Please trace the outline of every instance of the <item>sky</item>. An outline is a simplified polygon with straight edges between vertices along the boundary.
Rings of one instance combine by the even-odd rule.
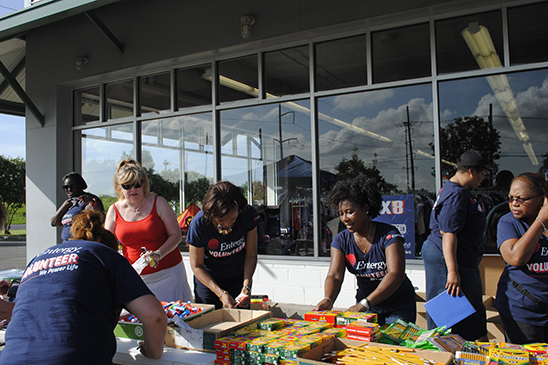
[[[25,158],[25,119],[22,117],[18,117],[2,114],[0,114],[0,155],[8,157],[18,157]],[[24,7],[24,0],[0,0],[0,17],[11,13]]]

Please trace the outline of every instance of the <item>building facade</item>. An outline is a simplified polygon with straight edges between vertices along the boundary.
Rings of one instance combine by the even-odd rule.
[[[193,201],[199,204],[205,185],[218,180],[228,180],[243,188],[248,199],[261,213],[259,260],[253,291],[270,294],[278,302],[313,305],[324,296],[322,287],[329,263],[329,245],[339,228],[338,212],[326,199],[335,181],[361,172],[380,178],[385,202],[381,218],[390,221],[407,212],[398,227],[406,231],[407,272],[418,290],[425,291],[420,246],[428,233],[429,209],[437,191],[455,170],[456,158],[467,149],[481,149],[489,155],[495,166],[478,192],[486,212],[505,199],[506,189],[496,176],[505,169],[516,175],[525,171],[542,172],[548,161],[548,2],[544,1],[298,1],[259,2],[255,1],[125,1],[43,0],[0,20],[0,40],[5,44],[18,42],[26,67],[16,73],[17,57],[3,58],[7,68],[16,78],[25,72],[27,143],[27,247],[28,259],[59,240],[59,232],[49,226],[49,218],[65,198],[60,178],[69,171],[81,171],[92,193],[105,197],[114,196],[112,181],[115,166],[122,157],[135,156],[159,182],[155,192],[167,197],[179,213]],[[353,304],[355,283],[347,279],[336,305],[343,307]]]

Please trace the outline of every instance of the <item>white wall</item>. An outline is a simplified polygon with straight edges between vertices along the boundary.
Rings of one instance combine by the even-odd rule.
[[[276,259],[259,256],[257,267],[253,279],[252,295],[266,294],[275,303],[306,305],[313,307],[324,297],[323,285],[329,266],[329,260],[315,261],[301,257],[286,257],[280,256]],[[341,292],[334,304],[335,308],[347,308],[355,303],[356,281],[354,276],[346,272]],[[409,260],[406,264],[406,272],[417,292],[425,292],[424,266],[421,260]],[[188,255],[184,255],[183,258],[190,287],[193,291],[193,276]]]

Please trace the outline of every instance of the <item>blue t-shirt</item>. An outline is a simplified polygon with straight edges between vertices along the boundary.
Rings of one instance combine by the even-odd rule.
[[[69,239],[72,237],[70,231],[74,217],[82,212],[89,204],[77,201],[63,216],[61,222],[63,226],[61,237],[64,241]],[[84,194],[87,195],[99,201],[100,201],[100,198],[94,195],[89,193]]]
[[[430,223],[431,233],[427,239],[443,252],[442,235],[440,231],[457,234],[457,259],[458,265],[462,265],[470,267],[477,267],[482,259],[483,253],[483,237],[486,225],[486,219],[481,206],[473,195],[469,189],[449,180],[440,191],[432,209]]]
[[[506,264],[505,268],[499,280],[496,297],[495,306],[499,313],[507,317],[513,318],[517,321],[537,326],[546,326],[548,323],[548,313],[516,289],[509,280],[510,277],[537,298],[544,301],[548,301],[548,238],[542,235],[530,260],[523,267],[517,267]],[[530,225],[514,217],[512,213],[508,213],[501,218],[498,225],[497,245],[498,249],[507,239],[518,239],[522,237],[530,227]]]
[[[370,250],[364,254],[356,244],[353,234],[346,229],[338,234],[331,243],[331,247],[342,251],[345,256],[345,263],[347,270],[357,277],[358,290],[356,296],[356,300],[358,301],[366,297],[377,288],[383,278],[387,275],[386,250],[387,247],[397,242],[404,242],[404,238],[396,228],[388,224],[376,222],[376,230]],[[413,286],[406,275],[404,280],[393,294],[381,303],[373,307],[374,310],[381,309],[388,312],[391,308],[401,307],[402,303],[408,302],[410,306],[415,307],[415,294]]]
[[[257,212],[252,206],[248,205],[245,211],[239,214],[233,226],[232,232],[226,235],[220,234],[211,222],[203,217],[203,211],[198,212],[190,224],[186,241],[190,245],[197,247],[205,247],[205,252],[204,264],[206,269],[215,280],[221,279],[225,281],[242,274],[244,269],[246,240],[246,236],[248,232],[253,230],[260,223],[260,217]]]
[[[151,292],[125,258],[107,246],[96,242],[73,240],[49,248],[34,258],[27,267],[18,290],[12,318],[6,333],[6,347],[0,354],[0,364],[111,364],[116,350],[116,343],[113,331],[117,323],[122,306],[126,303]]]

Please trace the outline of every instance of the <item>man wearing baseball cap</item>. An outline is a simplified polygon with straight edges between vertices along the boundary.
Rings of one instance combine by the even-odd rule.
[[[464,293],[476,312],[459,322],[452,327],[452,333],[458,334],[468,341],[486,340],[487,331],[486,326],[486,314],[482,299],[482,282],[478,266],[483,256],[483,234],[487,223],[481,206],[470,190],[479,187],[484,178],[488,165],[488,161],[484,154],[474,149],[463,153],[457,161],[458,170],[439,192],[431,214],[430,226],[431,232],[424,244],[422,250],[426,276],[426,292],[427,300],[432,299],[445,290],[449,294],[454,296]],[[433,320],[428,316],[428,329],[437,327]]]

